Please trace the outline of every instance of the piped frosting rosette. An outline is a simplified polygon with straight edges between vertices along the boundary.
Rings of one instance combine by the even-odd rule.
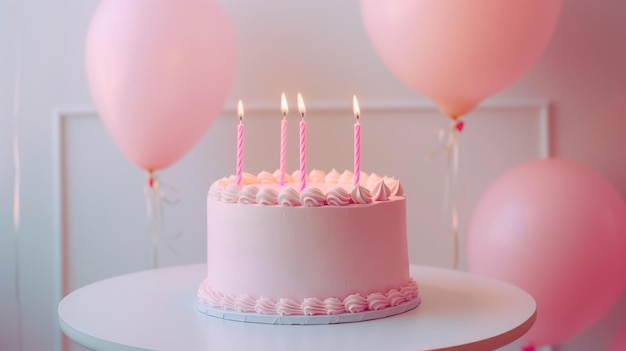
[[[300,192],[297,188],[294,179],[299,179],[298,170],[292,176],[285,175],[285,186],[277,185],[278,171],[273,173],[263,171],[256,175],[244,172],[241,186],[235,185],[234,176],[222,178],[211,185],[208,195],[210,199],[230,203],[248,204],[268,206],[287,206],[294,207],[298,206],[311,207],[334,206],[346,206],[354,204],[368,204],[374,202],[389,201],[392,197],[403,196],[403,187],[398,179],[385,176],[381,177],[375,173],[368,174],[362,171],[359,185],[353,186],[354,174],[348,170],[341,173],[333,169],[328,173],[318,170],[312,170],[307,176],[307,187]]]
[[[357,293],[349,295],[343,299],[336,297],[330,297],[323,299],[316,297],[306,298],[300,301],[282,298],[277,301],[263,297],[254,298],[247,295],[240,295],[226,294],[213,290],[206,280],[202,283],[198,292],[198,298],[201,303],[226,310],[248,313],[257,313],[265,315],[278,315],[283,316],[306,315],[304,316],[351,314],[367,311],[376,311],[399,305],[419,298],[418,285],[411,279],[399,288],[381,292],[376,292],[365,295]]]

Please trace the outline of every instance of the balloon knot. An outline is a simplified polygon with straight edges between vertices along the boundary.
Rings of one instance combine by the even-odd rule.
[[[458,121],[457,123],[456,121],[455,128],[459,131],[457,132],[462,132],[464,127],[464,122],[462,121]]]
[[[535,351],[536,349],[534,345],[530,344],[530,345],[523,346],[520,350],[521,351]]]
[[[155,180],[154,176],[153,171],[148,171],[148,185],[150,188],[154,188],[154,184]]]

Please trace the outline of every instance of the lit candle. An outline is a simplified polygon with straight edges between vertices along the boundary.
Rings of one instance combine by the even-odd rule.
[[[286,155],[287,133],[287,123],[286,116],[288,113],[288,107],[285,95],[286,94],[282,93],[281,98],[281,107],[283,118],[281,122],[281,133],[280,156],[280,170],[279,183],[282,187],[284,184],[284,178],[286,170]]]
[[[237,140],[237,153],[236,176],[236,183],[239,187],[241,185],[243,173],[243,154],[244,132],[244,126],[242,122],[243,116],[244,115],[242,102],[240,99],[238,102],[238,114],[239,120]]]
[[[306,109],[302,97],[300,93],[298,93],[298,105],[300,114],[302,118],[300,122],[300,182],[301,184],[300,191],[303,191],[306,186],[306,123],[304,120]]]
[[[353,95],[353,112],[356,119],[356,123],[354,125],[354,184],[355,186],[359,185],[360,179],[360,160],[361,128],[359,120],[360,118],[360,111],[358,101],[355,95]]]

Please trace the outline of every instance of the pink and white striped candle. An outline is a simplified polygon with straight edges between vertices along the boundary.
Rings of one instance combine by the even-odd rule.
[[[304,120],[306,109],[302,97],[300,93],[298,93],[298,105],[300,114],[302,118],[300,122],[300,181],[301,185],[300,187],[300,191],[304,190],[306,186],[306,123]]]
[[[240,99],[238,102],[238,113],[239,121],[237,139],[237,152],[236,175],[236,183],[239,187],[241,185],[243,173],[243,157],[244,135],[244,126],[242,122],[243,116],[244,115],[242,102]]]
[[[353,112],[356,119],[356,123],[354,125],[354,184],[355,186],[359,185],[360,181],[360,159],[361,137],[360,114],[360,110],[357,98],[353,94]]]
[[[280,186],[284,186],[284,180],[286,169],[286,158],[287,150],[286,152],[287,140],[287,122],[286,117],[288,113],[288,107],[285,94],[282,92],[281,99],[281,107],[283,118],[281,122],[281,133],[280,156],[280,169],[279,182]]]

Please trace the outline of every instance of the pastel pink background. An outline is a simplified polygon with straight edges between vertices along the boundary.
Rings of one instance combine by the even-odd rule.
[[[38,335],[23,339],[23,350],[51,349],[60,343],[56,314],[60,233],[72,234],[67,248],[72,254],[68,268],[72,280],[66,283],[71,289],[109,275],[147,268],[144,250],[132,251],[147,239],[142,187],[146,177],[119,153],[96,119],[71,117],[67,121],[69,139],[66,160],[82,162],[62,165],[53,150],[58,147],[58,118],[51,118],[55,110],[87,111],[83,114],[92,116],[94,104],[87,85],[84,63],[84,40],[89,22],[99,0],[40,1],[17,2],[22,69],[19,119],[22,198],[22,220],[17,248],[12,222],[13,166],[12,143],[14,123],[11,117],[15,71],[13,16],[8,1],[0,2],[0,282],[0,349],[16,349],[18,334],[14,270],[19,256],[24,335]],[[346,105],[347,132],[346,165],[351,166],[351,96],[356,93],[361,104],[363,131],[362,169],[369,171],[377,165],[365,164],[366,150],[385,149],[365,134],[376,131],[365,127],[366,105],[397,105],[428,102],[393,76],[380,61],[368,41],[358,11],[358,1],[229,0],[221,1],[233,24],[241,48],[235,81],[225,106],[232,110],[240,97],[248,105],[276,105],[276,134],[279,130],[279,93],[286,91],[294,112],[296,92],[301,92],[308,104]],[[626,194],[626,165],[624,161],[626,112],[626,3],[619,1],[564,0],[562,14],[553,39],[540,59],[523,78],[488,100],[493,103],[537,99],[550,101],[552,155],[584,163],[606,177],[622,195]],[[162,174],[164,180],[200,174],[197,189],[184,188],[188,183],[178,183],[191,210],[183,215],[170,211],[167,223],[174,228],[203,220],[204,198],[210,178],[234,172],[234,148],[207,150],[207,145],[217,145],[235,134],[235,120],[218,119],[206,142],[198,144],[191,154]],[[474,149],[475,168],[495,174],[505,171],[535,140],[518,140],[504,128],[479,130],[483,120],[468,114],[465,136],[498,160],[480,159],[481,149]],[[560,351],[603,350],[626,322],[626,298],[624,294],[608,314],[588,330],[559,346]],[[449,266],[445,227],[435,215],[432,222],[422,223],[424,233],[409,242],[413,262]],[[416,168],[407,173],[406,182],[419,191],[419,211],[439,214],[442,182],[421,182],[428,170],[443,166],[441,161],[431,167],[421,162],[424,150],[403,154]],[[168,265],[203,261],[202,229],[184,234],[197,240],[175,240],[177,231],[168,232],[176,249],[185,254],[172,258]],[[421,131],[426,139],[432,128],[444,125],[434,115],[432,119],[402,118],[402,132]],[[511,139],[511,150],[493,150],[478,141]],[[400,159],[395,150],[384,150],[386,154],[376,156],[387,169],[393,168],[391,161]],[[278,153],[268,155],[253,166],[278,165]],[[309,142],[324,133],[309,121]],[[311,145],[309,164],[325,162]],[[491,180],[475,178],[469,184],[483,189]],[[58,179],[60,165],[68,168],[72,177]],[[298,134],[293,111],[290,117],[293,137]],[[370,123],[386,131],[383,117]],[[332,126],[337,120],[323,115],[319,120]],[[289,159],[288,171],[294,170],[297,161]],[[249,142],[263,142],[263,135],[256,135]],[[336,130],[326,130],[326,135],[338,135]],[[88,236],[98,230],[98,241]],[[297,157],[295,145],[289,157]],[[517,350],[519,344],[504,349]]]

